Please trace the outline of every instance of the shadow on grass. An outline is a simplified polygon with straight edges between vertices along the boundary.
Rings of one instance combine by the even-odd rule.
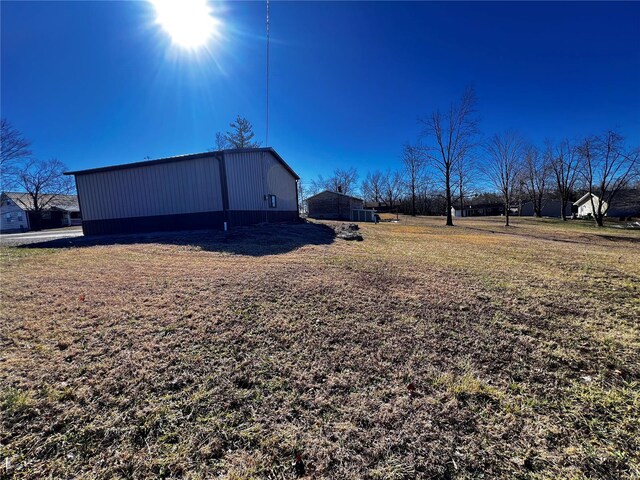
[[[204,251],[219,252],[253,256],[275,255],[289,252],[306,245],[329,245],[335,240],[335,232],[329,225],[302,222],[298,223],[260,225],[244,227],[236,227],[227,232],[216,230],[204,230],[148,233],[64,238],[21,245],[17,248],[78,248],[98,246],[148,244],[160,244],[197,247]]]
[[[527,231],[518,231],[519,226],[515,225],[496,227],[489,227],[485,228],[463,225],[462,228],[487,233],[515,236],[555,242],[577,244],[588,244],[592,243],[594,238],[615,242],[640,243],[640,235],[636,237],[613,235],[599,234],[598,230],[588,231],[579,230],[573,231],[566,231],[567,235],[573,235],[573,238],[558,237],[544,232],[537,234]],[[625,232],[621,229],[617,231]]]
[[[597,237],[607,240],[615,242],[625,242],[640,243],[640,234],[636,237],[622,236],[608,235],[600,234],[596,234]],[[623,228],[621,231],[625,231]],[[632,231],[631,229],[626,231]]]

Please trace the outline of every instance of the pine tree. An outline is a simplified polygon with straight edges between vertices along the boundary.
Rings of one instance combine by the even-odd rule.
[[[253,131],[253,127],[249,121],[245,118],[238,116],[234,122],[230,124],[232,130],[227,132],[225,135],[227,141],[232,148],[255,148],[260,146],[260,142],[254,141],[252,140],[255,135]]]

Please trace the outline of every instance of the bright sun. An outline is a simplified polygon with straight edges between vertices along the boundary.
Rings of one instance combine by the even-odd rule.
[[[170,35],[173,42],[185,48],[193,49],[202,46],[215,35],[218,22],[216,18],[212,16],[212,12],[206,0],[149,0],[155,8],[157,23]]]

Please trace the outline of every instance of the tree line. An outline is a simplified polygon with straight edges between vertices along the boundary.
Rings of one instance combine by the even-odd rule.
[[[304,186],[306,197],[326,189],[351,194],[360,194],[366,201],[392,209],[401,209],[410,215],[425,214],[446,215],[446,225],[453,225],[452,206],[463,209],[473,195],[483,190],[485,199],[500,200],[504,205],[505,225],[509,225],[511,209],[524,200],[532,203],[535,216],[541,217],[545,199],[551,196],[559,200],[561,219],[566,220],[566,210],[578,189],[598,196],[602,201],[591,200],[594,221],[601,227],[608,210],[619,191],[640,183],[640,148],[628,146],[622,136],[617,131],[608,131],[574,140],[546,141],[541,147],[526,141],[517,131],[506,131],[483,137],[480,132],[480,124],[476,109],[476,96],[473,88],[468,87],[456,102],[452,102],[446,110],[436,110],[419,120],[421,131],[415,142],[403,145],[397,169],[369,171],[359,184],[358,173],[354,168],[338,168],[328,177],[319,176]]]
[[[640,181],[640,148],[628,146],[619,132],[609,131],[575,140],[548,141],[541,147],[528,143],[518,132],[506,131],[483,138],[480,133],[474,89],[468,87],[457,102],[452,102],[446,110],[436,110],[420,120],[421,132],[417,140],[402,147],[398,169],[369,171],[361,182],[356,168],[337,168],[328,176],[320,175],[307,184],[300,182],[299,193],[301,200],[323,190],[337,191],[348,195],[362,195],[366,201],[410,214],[446,215],[446,225],[453,225],[453,205],[463,210],[467,202],[482,189],[487,200],[500,199],[504,206],[505,223],[508,227],[511,209],[524,198],[532,203],[534,215],[541,216],[544,199],[551,195],[560,200],[562,220],[566,220],[566,209],[578,189],[596,195],[602,201],[591,200],[594,221],[601,227],[608,209],[620,191]],[[63,174],[67,167],[57,159],[41,160],[34,157],[28,140],[6,120],[2,119],[1,130],[0,171],[3,191],[14,189],[26,192],[31,198],[34,210],[38,212],[46,208],[58,195],[72,193],[73,180]],[[214,150],[259,147],[251,123],[245,118],[238,116],[226,133],[216,132]]]

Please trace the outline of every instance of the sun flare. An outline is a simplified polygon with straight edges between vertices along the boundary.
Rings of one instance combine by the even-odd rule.
[[[216,34],[219,22],[213,15],[207,0],[149,0],[156,10],[156,21],[170,36],[174,43],[184,48],[193,49],[203,46]]]

